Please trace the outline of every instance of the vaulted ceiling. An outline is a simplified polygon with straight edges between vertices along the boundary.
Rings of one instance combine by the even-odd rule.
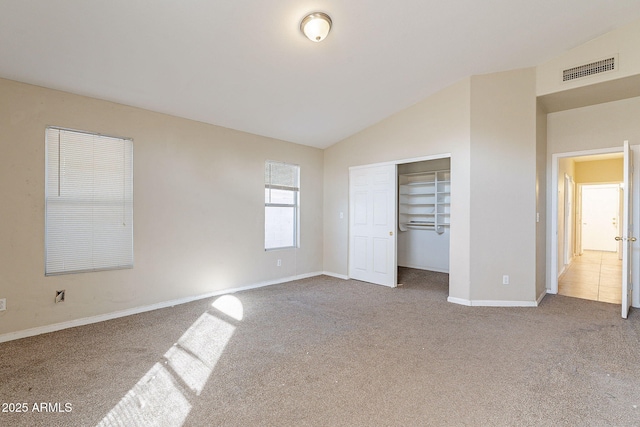
[[[0,77],[67,91],[306,145],[325,148],[421,100],[435,92],[467,76],[538,65],[578,45],[640,17],[640,0],[464,0],[444,1],[422,0],[348,0],[277,0],[0,0]],[[334,23],[328,38],[319,44],[308,41],[298,29],[304,15],[316,11],[328,12]]]

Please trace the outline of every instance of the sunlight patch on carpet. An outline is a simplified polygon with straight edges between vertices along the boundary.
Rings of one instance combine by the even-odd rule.
[[[205,312],[194,324],[165,355],[169,365],[190,390],[197,395],[201,393],[220,356],[234,332],[235,327],[222,320]]]
[[[132,426],[155,425],[158,420],[163,420],[164,425],[171,426],[181,426],[191,410],[191,405],[176,385],[173,376],[160,363],[156,363],[145,375],[124,397],[97,426]]]
[[[241,302],[237,297],[230,295],[225,295],[215,300],[212,306],[223,313],[239,321],[243,320],[243,306]]]
[[[163,361],[155,364],[103,419],[98,425],[100,427],[142,425],[155,425],[161,420],[162,425],[174,427],[182,426],[187,418],[192,407],[190,401],[200,395],[224,350],[235,330],[235,326],[205,311],[164,355]],[[217,299],[211,306],[230,317],[239,321],[243,316],[243,306],[239,299],[228,294]]]

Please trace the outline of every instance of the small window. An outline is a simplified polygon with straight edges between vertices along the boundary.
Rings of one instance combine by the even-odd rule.
[[[133,267],[133,140],[51,127],[46,130],[45,243],[45,274],[49,275]]]
[[[279,162],[267,161],[265,165],[265,250],[289,248],[298,247],[299,183],[299,166]]]

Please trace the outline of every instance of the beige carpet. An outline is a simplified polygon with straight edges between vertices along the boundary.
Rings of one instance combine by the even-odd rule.
[[[621,319],[618,305],[547,295],[539,308],[502,308],[468,307],[447,303],[447,275],[402,268],[400,277],[403,287],[395,289],[322,276],[216,298],[40,336],[0,344],[0,400],[5,411],[26,402],[26,413],[0,412],[1,426],[149,426],[640,426],[640,314],[634,310],[628,320]]]

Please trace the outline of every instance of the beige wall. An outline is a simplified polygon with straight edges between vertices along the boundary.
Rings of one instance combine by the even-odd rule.
[[[526,301],[536,301],[536,186],[537,165],[535,68],[505,72],[472,77],[471,84],[471,290],[471,300]],[[503,285],[503,275],[510,275],[510,285]]]
[[[266,138],[112,103],[0,79],[0,193],[3,197],[0,209],[0,297],[7,299],[8,310],[0,313],[0,335],[173,300],[300,275],[322,271],[323,150]],[[134,138],[134,247],[135,265],[134,269],[44,277],[44,138],[46,125],[51,125]],[[301,246],[299,250],[264,251],[264,208],[263,201],[264,163],[267,158],[301,165]],[[54,305],[54,290],[66,289],[66,302]],[[275,266],[278,258],[282,259],[282,267]]]
[[[546,195],[548,191],[547,186],[547,114],[539,102],[537,108],[536,127],[536,194],[536,213],[538,216],[536,227],[536,294],[538,298],[545,294],[547,285],[546,280],[546,255],[549,243],[547,240],[547,200]]]
[[[575,167],[575,183],[614,183],[623,181],[623,171],[624,163],[623,158],[618,158],[614,159],[610,159],[592,161],[576,162]]]
[[[543,95],[568,90],[640,74],[640,36],[640,20],[612,31],[579,46],[537,67],[537,95]],[[578,79],[568,82],[562,82],[562,71],[566,69],[611,57],[618,54],[619,70]]]
[[[624,140],[629,140],[632,145],[640,143],[640,97],[627,99],[548,114],[548,160],[552,154],[617,147],[621,148]]]
[[[334,145],[325,150],[324,245],[324,270],[332,273],[346,276],[348,272],[348,175],[350,166],[362,165],[451,153],[451,183],[450,295],[465,299],[469,299],[469,250],[470,198],[469,189],[470,175],[469,140],[470,106],[469,102],[470,80],[466,79],[435,94],[423,101],[372,126],[361,132]],[[340,219],[340,212],[344,212],[344,218]]]

